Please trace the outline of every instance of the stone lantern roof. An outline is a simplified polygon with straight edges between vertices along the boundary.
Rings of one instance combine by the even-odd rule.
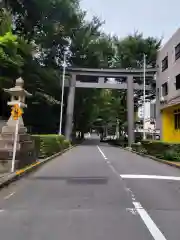
[[[11,101],[8,102],[9,107],[10,106],[14,106],[13,105],[17,104],[21,106],[21,108],[24,108],[28,106],[25,103],[25,98],[28,97],[32,96],[33,95],[28,92],[23,88],[24,84],[24,82],[22,78],[18,78],[16,81],[15,87],[8,89],[4,89],[5,92],[9,93],[10,96],[11,94]]]
[[[18,78],[16,81],[15,87],[8,89],[4,89],[4,91],[8,93],[12,96],[15,96],[20,97],[18,96],[24,97],[22,96],[27,97],[32,96],[32,94],[31,94],[23,88],[24,84],[24,80],[22,78]]]

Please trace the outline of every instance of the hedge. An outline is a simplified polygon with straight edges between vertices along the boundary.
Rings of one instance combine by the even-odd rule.
[[[128,146],[128,142],[127,138],[126,138],[122,136],[121,135],[119,139],[112,139],[107,141],[109,144],[117,146],[126,147]]]
[[[146,153],[146,154],[154,156],[161,159],[172,161],[180,161],[180,144],[174,144],[166,142],[158,141],[149,141],[145,140],[147,141],[142,141],[141,144],[135,143],[137,144],[132,144],[132,149],[138,152]]]
[[[32,136],[35,142],[36,153],[39,159],[40,158],[45,158],[50,156],[56,153],[63,151],[63,150],[68,148],[71,145],[69,141],[66,140],[64,136],[60,135],[56,135],[50,134],[52,135],[34,135]]]

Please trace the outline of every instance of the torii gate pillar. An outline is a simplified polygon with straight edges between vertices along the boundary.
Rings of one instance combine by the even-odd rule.
[[[76,75],[74,74],[72,74],[72,78],[70,79],[69,88],[68,99],[67,103],[66,116],[66,121],[65,132],[65,136],[67,140],[71,140],[71,136],[73,125],[73,121],[74,105],[75,96],[76,80]]]
[[[134,89],[133,76],[131,75],[127,77],[127,111],[128,127],[128,146],[131,146],[134,141]]]

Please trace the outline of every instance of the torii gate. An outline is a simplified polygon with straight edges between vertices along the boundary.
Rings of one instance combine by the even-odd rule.
[[[68,72],[70,76],[69,84],[65,83],[65,86],[69,87],[68,99],[67,103],[66,118],[65,135],[68,140],[71,138],[74,107],[75,93],[75,88],[87,88],[110,89],[127,89],[127,105],[128,113],[127,111],[128,125],[128,143],[129,147],[134,141],[134,89],[141,90],[143,89],[143,85],[139,85],[138,83],[135,83],[138,78],[142,78],[143,74],[143,69],[101,69],[79,68],[68,68]],[[146,79],[154,79],[156,73],[156,69],[152,68],[150,69],[146,69]],[[114,78],[117,80],[113,83],[108,82],[108,78]],[[146,90],[150,90],[150,86],[146,85]]]

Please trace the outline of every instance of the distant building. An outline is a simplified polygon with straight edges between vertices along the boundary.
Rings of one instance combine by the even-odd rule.
[[[155,121],[156,115],[156,103],[154,100],[150,102],[146,102],[145,105],[145,119],[154,119]],[[143,119],[144,117],[144,106],[140,106],[138,109],[138,117],[139,119]]]
[[[145,105],[145,129],[146,133],[153,133],[155,131],[156,125],[156,120],[155,122],[156,114],[156,102],[154,101],[150,101],[152,102],[146,102]],[[136,124],[136,131],[139,132],[143,132],[143,128],[144,112],[144,106],[140,106],[138,110],[138,116]]]
[[[145,105],[145,119],[151,118],[150,117],[150,102],[146,102]],[[144,117],[144,106],[140,106],[138,109],[138,117],[139,119],[143,119]]]

